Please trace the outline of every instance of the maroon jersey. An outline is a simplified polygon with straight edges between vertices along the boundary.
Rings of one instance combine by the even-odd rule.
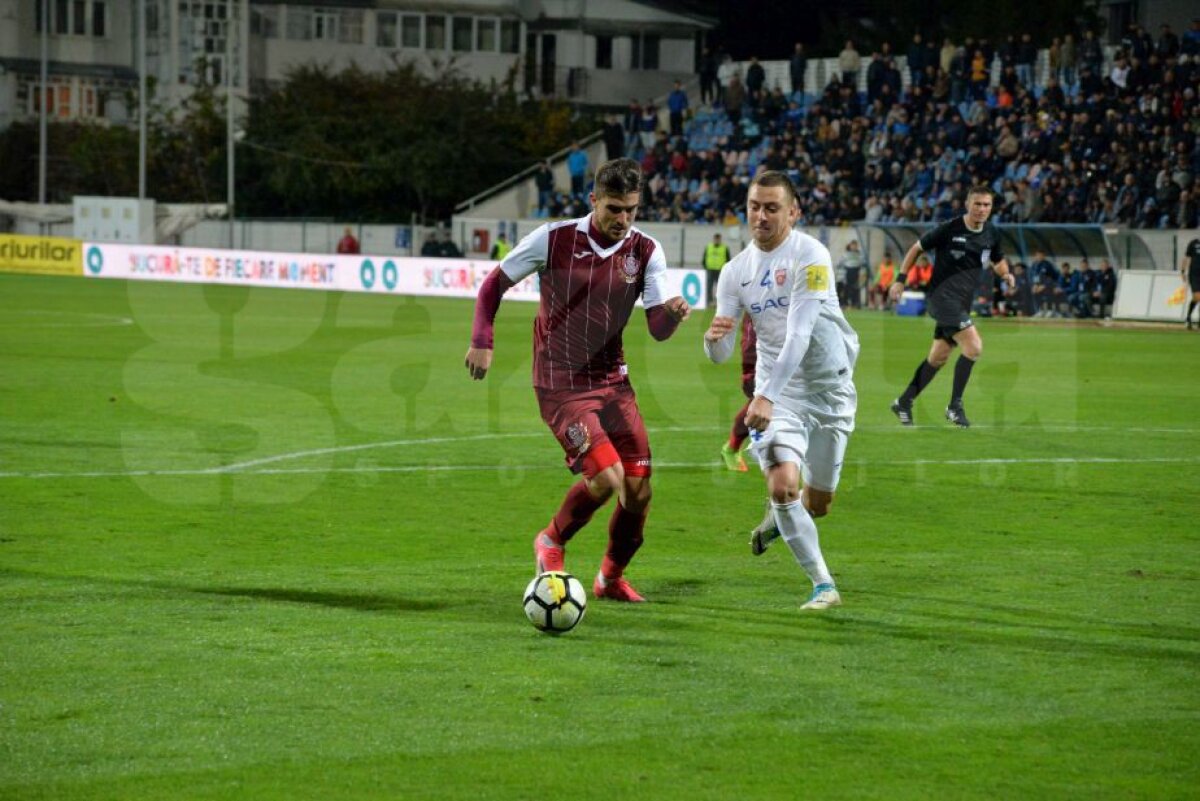
[[[522,239],[499,266],[502,272],[515,283],[535,272],[539,273],[540,307],[534,326],[533,349],[533,386],[553,390],[589,390],[627,382],[627,368],[624,362],[622,332],[640,295],[647,310],[667,300],[666,263],[660,243],[633,227],[623,240],[604,248],[590,233],[591,214],[583,218],[545,224]]]
[[[742,319],[741,330],[742,373],[744,378],[754,379],[757,361],[757,338],[750,314],[745,314]]]

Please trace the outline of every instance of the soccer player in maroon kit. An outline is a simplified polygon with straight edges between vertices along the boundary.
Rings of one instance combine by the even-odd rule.
[[[735,415],[729,439],[721,448],[722,458],[728,470],[747,473],[748,469],[741,452],[742,446],[749,436],[749,430],[744,420],[750,401],[754,398],[757,357],[757,338],[750,315],[745,314],[741,326],[742,378],[742,390],[748,400]]]
[[[660,341],[670,337],[691,311],[682,296],[667,298],[666,263],[661,244],[632,226],[640,203],[643,177],[638,162],[624,158],[607,162],[598,169],[590,199],[594,210],[585,217],[545,224],[521,240],[481,286],[477,297],[471,343],[464,360],[473,380],[484,379],[493,357],[493,324],[503,293],[528,275],[538,272],[541,298],[533,336],[533,385],[542,416],[565,452],[568,468],[584,477],[570,488],[550,524],[533,538],[537,571],[562,570],[565,545],[615,493],[618,501],[609,524],[609,545],[593,587],[595,597],[630,602],[644,601],[624,577],[624,570],[643,541],[643,530],[651,496],[651,452],[623,355],[622,333],[641,295],[651,336]]]

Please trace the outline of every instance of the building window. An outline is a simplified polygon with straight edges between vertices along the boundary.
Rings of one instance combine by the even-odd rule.
[[[266,38],[273,39],[279,37],[279,7],[266,7],[261,9],[251,9],[251,33]]]
[[[89,36],[104,37],[106,33],[106,0],[35,0],[35,28],[37,33],[42,33],[45,26],[45,14],[51,14],[48,30],[53,34],[67,36]]]
[[[469,17],[454,16],[452,20],[453,28],[453,50],[456,52],[471,52],[472,46],[472,35],[473,19]]]
[[[476,22],[476,50],[480,52],[495,52],[497,48],[497,19],[478,19]]]
[[[315,40],[330,41],[337,41],[339,34],[338,30],[340,18],[337,12],[319,9],[315,9],[312,15],[311,34],[310,38]]]
[[[657,70],[659,66],[660,35],[642,34],[632,36],[632,69]]]
[[[360,10],[344,10],[340,12],[339,24],[338,41],[342,43],[353,44],[362,44],[364,40],[364,12]]]
[[[86,0],[73,0],[72,7],[71,33],[77,35],[86,35],[87,29],[86,9],[87,5]]]
[[[178,81],[182,84],[206,82],[210,84],[221,85],[228,81],[234,85],[242,85],[241,68],[237,56],[231,61],[225,61],[225,53],[238,35],[237,0],[178,0]],[[289,14],[289,38],[293,33],[304,34],[303,26],[311,22],[311,18],[300,14],[293,20]],[[277,19],[277,17],[264,15],[263,20]]]
[[[430,15],[425,18],[425,48],[428,50],[446,50],[446,17],[439,15]]]
[[[71,87],[67,85],[61,85],[56,87],[50,87],[49,92],[52,99],[53,109],[54,115],[60,118],[69,118],[71,115]]]
[[[362,12],[344,12],[340,10],[320,7],[306,8],[292,6],[288,8],[287,21],[288,38],[296,40],[313,40],[331,42],[339,42],[362,43]]]
[[[422,20],[421,16],[412,14],[406,14],[401,16],[400,23],[400,38],[401,46],[407,48],[417,49],[421,47],[421,32]]]
[[[79,116],[84,117],[97,117],[97,92],[95,87],[89,86],[80,87],[79,96],[80,107],[79,108]]]
[[[596,36],[596,46],[595,65],[597,69],[612,69],[613,41],[613,36]]]
[[[516,53],[520,52],[520,23],[516,20],[502,20],[500,34],[500,51],[506,53]]]
[[[392,48],[396,47],[397,39],[397,15],[392,12],[378,12],[376,15],[376,46],[381,47]]]
[[[225,76],[224,73],[224,58],[219,56],[214,56],[207,59],[205,63],[205,75],[206,81],[209,85],[216,86],[223,85]]]
[[[148,4],[146,7],[146,16],[145,21],[147,36],[157,36],[159,33],[160,22],[159,9],[156,4]],[[261,16],[266,12],[255,12]]]
[[[47,114],[53,118],[66,119],[98,116],[99,108],[99,94],[95,85],[81,83],[79,79],[61,79],[53,81],[43,90],[42,85],[35,82],[29,84],[26,94],[29,115],[40,115],[40,104],[44,102]]]

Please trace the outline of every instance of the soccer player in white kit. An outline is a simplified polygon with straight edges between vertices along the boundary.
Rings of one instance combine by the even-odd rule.
[[[752,449],[765,475],[771,503],[767,520],[753,532],[751,551],[760,555],[773,538],[781,535],[813,583],[813,592],[802,609],[824,609],[841,604],[841,597],[821,552],[815,518],[827,515],[837,486],[858,403],[852,375],[859,350],[858,337],[841,312],[831,276],[832,261],[827,248],[808,235],[792,229],[799,215],[797,195],[785,174],[768,170],[754,179],[748,192],[747,216],[754,242],[724,267],[717,285],[717,313],[704,336],[705,353],[715,362],[723,362],[734,352],[737,321],[748,311],[758,336],[755,395],[744,418],[751,431]]]

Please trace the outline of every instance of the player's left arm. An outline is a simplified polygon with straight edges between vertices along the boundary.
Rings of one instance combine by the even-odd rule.
[[[812,334],[821,311],[822,305],[830,295],[830,260],[826,250],[824,263],[814,263],[803,268],[795,278],[789,304],[785,341],[761,392],[750,402],[745,418],[746,427],[761,431],[767,429],[773,414],[773,407],[788,383],[798,370],[812,340]]]
[[[1010,289],[1015,289],[1016,283],[1015,277],[1005,257],[1001,256],[991,264],[993,270],[999,278],[1005,282]]]
[[[643,303],[645,307],[648,327],[652,336],[659,341],[669,338],[683,321],[690,315],[690,306],[682,296],[666,297],[668,291],[667,276],[667,264],[660,244],[656,241],[645,271],[645,280],[643,292]]]

